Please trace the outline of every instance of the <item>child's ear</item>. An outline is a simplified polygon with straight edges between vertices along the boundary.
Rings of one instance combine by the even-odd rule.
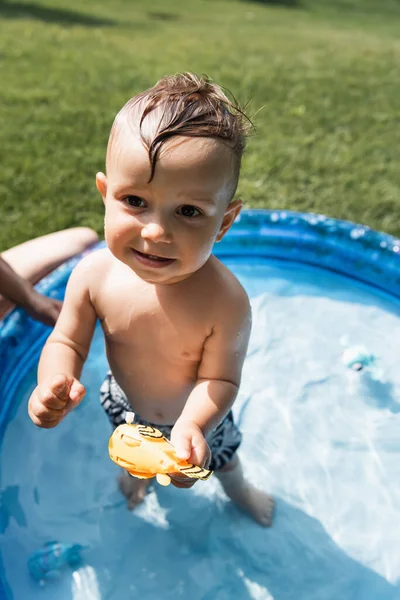
[[[96,186],[101,195],[103,199],[104,204],[105,203],[107,192],[107,178],[105,174],[99,171],[96,175]]]
[[[229,230],[242,208],[243,204],[242,200],[238,199],[233,201],[229,204],[227,208],[219,231],[216,238],[216,241],[219,242],[227,232]]]

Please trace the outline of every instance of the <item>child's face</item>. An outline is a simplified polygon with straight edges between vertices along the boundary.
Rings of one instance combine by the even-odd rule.
[[[220,239],[229,228],[241,207],[241,201],[229,202],[232,186],[233,160],[232,151],[221,141],[208,138],[175,137],[164,145],[157,160],[154,176],[150,184],[150,166],[148,153],[141,143],[139,136],[130,131],[120,133],[112,148],[107,167],[107,177],[99,172],[97,176],[97,185],[105,203],[105,235],[107,244],[114,256],[129,266],[143,279],[152,283],[170,284],[183,280],[202,267],[210,256],[214,242]]]

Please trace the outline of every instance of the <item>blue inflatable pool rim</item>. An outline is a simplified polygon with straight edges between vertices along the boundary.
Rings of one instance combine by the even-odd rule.
[[[400,240],[386,234],[377,232],[365,226],[310,213],[299,213],[284,211],[265,211],[249,210],[242,213],[239,220],[220,244],[216,246],[216,254],[222,256],[242,254],[301,262],[335,271],[379,288],[395,296],[400,298]]]

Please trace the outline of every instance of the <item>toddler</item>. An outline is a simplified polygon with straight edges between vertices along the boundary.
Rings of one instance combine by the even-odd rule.
[[[213,245],[228,231],[241,209],[242,201],[233,199],[237,186],[247,127],[246,117],[229,100],[218,85],[189,73],[163,78],[152,88],[130,99],[117,115],[110,134],[106,159],[106,174],[97,173],[96,182],[105,206],[105,236],[107,247],[83,258],[71,275],[60,317],[42,352],[38,373],[38,385],[29,399],[29,414],[35,425],[46,428],[54,428],[83,397],[86,389],[78,380],[90,346],[97,318],[101,321],[110,369],[101,388],[101,402],[114,427],[123,422],[126,411],[134,411],[136,423],[152,424],[170,438],[179,457],[214,470],[228,496],[262,525],[270,525],[273,508],[273,498],[246,482],[236,453],[242,437],[233,420],[231,409],[237,394],[251,327],[251,313],[247,295],[235,276],[212,253]],[[135,479],[124,472],[119,484],[131,509],[144,498],[148,481]],[[177,487],[190,487],[194,481],[175,473],[172,480]]]

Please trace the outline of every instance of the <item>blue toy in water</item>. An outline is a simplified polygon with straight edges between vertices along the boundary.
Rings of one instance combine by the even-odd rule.
[[[360,371],[366,368],[374,365],[376,361],[376,357],[368,351],[365,347],[360,345],[360,346],[349,347],[343,352],[342,359],[346,367],[355,371]]]
[[[79,544],[67,544],[56,541],[46,542],[43,547],[32,554],[28,561],[28,568],[31,575],[38,582],[56,578],[60,575],[60,572],[66,565],[74,569],[80,566],[82,562],[81,551],[85,548]]]

